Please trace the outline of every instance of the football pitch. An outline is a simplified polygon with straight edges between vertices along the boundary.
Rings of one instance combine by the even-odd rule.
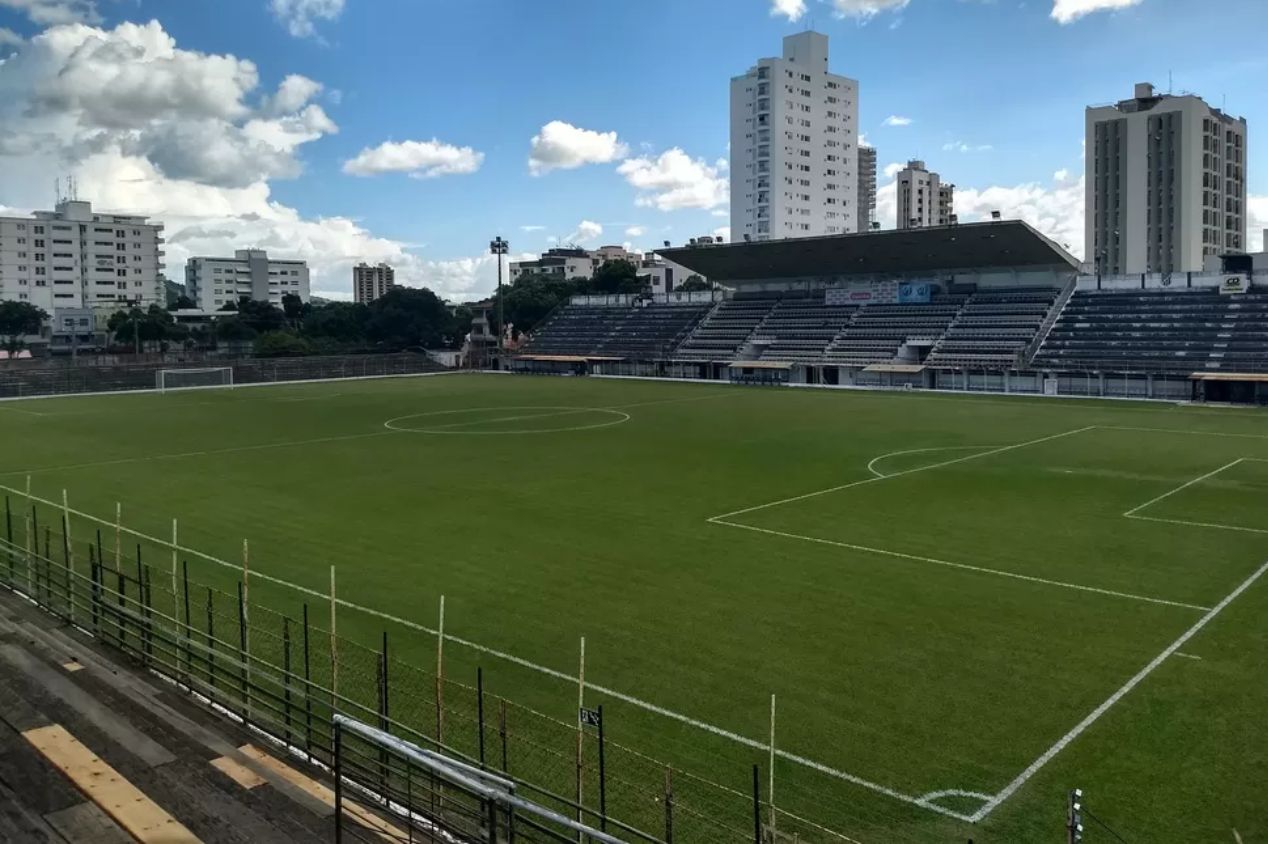
[[[1230,841],[1268,838],[1268,413],[1250,410],[1012,397],[785,389],[625,380],[448,375],[153,394],[54,398],[0,403],[0,481],[16,502],[29,474],[33,495],[110,522],[120,506],[126,526],[161,538],[178,518],[180,545],[232,562],[250,539],[251,601],[286,611],[329,591],[331,565],[338,571],[339,632],[372,645],[390,628],[397,657],[435,667],[439,596],[445,599],[445,674],[471,683],[480,665],[488,689],[567,723],[576,723],[580,642],[585,637],[585,705],[605,704],[609,737],[734,795],[740,833],[755,762],[768,801],[773,717],[775,802],[781,827],[811,841],[1060,841],[1068,789],[1081,787],[1093,815],[1128,841]],[[228,585],[234,572],[191,558],[191,578]],[[1088,821],[1087,841],[1115,840],[1109,830]]]

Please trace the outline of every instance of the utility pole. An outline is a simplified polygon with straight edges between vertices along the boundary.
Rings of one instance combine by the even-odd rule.
[[[509,243],[499,235],[490,244],[490,252],[494,255],[497,262],[498,321],[499,326],[498,341],[499,367],[503,366],[502,360],[505,351],[504,344],[505,333],[504,304],[502,272],[502,256],[509,253]]]

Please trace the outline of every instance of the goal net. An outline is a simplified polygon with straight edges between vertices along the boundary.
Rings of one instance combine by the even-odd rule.
[[[233,385],[233,370],[230,366],[216,368],[192,368],[159,370],[156,375],[156,387],[162,393],[170,390],[219,387],[228,387]]]

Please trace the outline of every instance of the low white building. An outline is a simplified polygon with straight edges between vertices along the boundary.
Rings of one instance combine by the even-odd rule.
[[[510,280],[514,281],[524,274],[542,275],[555,280],[589,279],[598,268],[608,261],[626,260],[638,267],[642,259],[642,254],[631,252],[622,246],[610,245],[599,247],[596,251],[575,247],[551,248],[536,259],[510,262]]]
[[[145,216],[93,213],[90,201],[62,200],[53,212],[36,212],[32,217],[0,217],[0,300],[26,301],[52,315],[59,309],[98,308],[112,310],[128,306],[147,307],[152,304],[167,304],[163,276],[163,224],[150,222]]]
[[[187,294],[202,311],[215,311],[246,296],[257,301],[267,301],[281,308],[285,294],[297,294],[303,302],[310,300],[310,276],[306,261],[271,259],[265,250],[236,250],[233,258],[193,257],[186,264],[186,282]]]

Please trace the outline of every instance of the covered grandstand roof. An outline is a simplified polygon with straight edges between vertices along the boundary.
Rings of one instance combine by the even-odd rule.
[[[1079,265],[1074,257],[1023,221],[1001,221],[907,230],[896,230],[806,238],[705,245],[660,249],[658,254],[712,280],[723,282],[800,278],[818,276],[889,276],[992,268],[1053,267],[1075,271]]]

